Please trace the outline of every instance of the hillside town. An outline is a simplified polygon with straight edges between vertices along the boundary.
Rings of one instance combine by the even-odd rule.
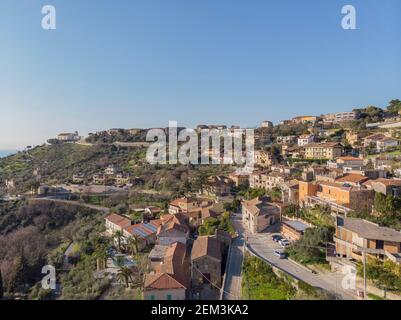
[[[51,251],[60,255],[59,266],[73,270],[91,269],[90,289],[100,280],[95,298],[119,298],[154,300],[211,300],[274,299],[273,291],[283,299],[401,299],[401,102],[393,99],[387,109],[372,107],[316,116],[306,115],[298,116],[275,124],[265,119],[255,131],[254,171],[249,173],[238,172],[236,167],[225,164],[195,168],[174,166],[166,176],[154,178],[164,168],[147,164],[144,158],[146,129],[112,129],[80,137],[78,133],[62,133],[42,146],[28,149],[0,161],[2,204],[12,212],[12,202],[24,206],[42,206],[41,212],[50,206],[73,205],[97,212],[91,230],[79,231],[82,226],[70,227],[82,236],[63,234]],[[41,162],[34,157],[64,150],[70,156],[77,148],[77,161],[54,168],[51,161]],[[61,287],[66,287],[79,298],[81,293],[75,292],[73,276],[63,274]],[[94,163],[95,153],[83,159],[83,152],[105,147],[101,158]],[[237,126],[213,125],[199,125],[197,129],[231,130]],[[51,298],[69,297],[66,292],[51,293]],[[18,293],[21,287],[10,285],[8,294]],[[12,277],[4,271],[5,283],[11,283]],[[255,281],[257,273],[264,279],[262,284]],[[353,279],[347,286],[343,279],[348,276]],[[0,227],[6,224],[0,216]],[[17,212],[20,217],[26,208]],[[5,238],[9,231],[1,231]],[[54,228],[48,224],[43,228]]]

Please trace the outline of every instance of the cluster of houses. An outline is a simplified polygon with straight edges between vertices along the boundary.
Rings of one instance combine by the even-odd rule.
[[[82,173],[78,173],[73,175],[72,180],[74,184],[84,184],[91,183],[95,185],[112,186],[120,187],[127,186],[132,186],[141,182],[139,178],[135,176],[130,173],[124,172],[120,170],[114,165],[109,165],[103,172],[99,172],[92,175],[88,176]]]
[[[364,211],[375,215],[374,202],[377,193],[394,196],[401,196],[401,181],[388,158],[379,156],[365,159],[360,152],[345,152],[343,144],[325,139],[325,131],[343,122],[355,120],[361,115],[356,111],[314,116],[301,116],[286,120],[281,124],[309,124],[309,134],[281,136],[276,137],[275,141],[280,147],[279,153],[259,149],[254,152],[255,170],[251,173],[234,173],[209,177],[201,189],[198,197],[185,197],[172,200],[166,213],[156,212],[148,207],[148,218],[138,223],[125,216],[113,213],[105,218],[106,231],[109,236],[114,238],[117,231],[121,236],[120,242],[125,246],[131,238],[135,239],[139,250],[150,249],[143,287],[144,298],[150,300],[178,300],[198,298],[210,298],[210,293],[219,289],[222,283],[222,269],[224,254],[231,242],[231,235],[219,229],[213,236],[197,236],[197,230],[209,219],[220,217],[224,211],[220,200],[233,197],[239,188],[264,189],[268,195],[241,201],[242,224],[250,233],[258,233],[279,222],[280,230],[286,238],[297,241],[314,225],[300,219],[283,216],[283,209],[291,205],[304,208],[324,207],[330,210],[336,229],[333,241],[335,245],[335,258],[339,260],[361,260],[365,254],[401,263],[401,233],[397,230],[381,226],[368,221],[349,217],[351,211]],[[363,137],[356,132],[350,130],[345,133],[349,145],[358,151],[369,148],[381,153],[399,146],[399,141],[388,133],[382,132]],[[89,177],[77,173],[73,178],[74,183],[85,183],[89,181],[96,185],[130,186],[134,184],[136,178],[120,171],[115,166],[109,166],[102,172]],[[226,130],[227,126],[219,125],[210,126],[198,125],[197,131],[204,129]],[[267,129],[274,125],[269,121],[263,121],[260,128]],[[118,134],[122,129],[113,129],[108,134]]]
[[[248,176],[249,187],[269,191],[276,190],[281,192],[281,203],[272,203],[268,197],[260,197],[247,201],[242,201],[242,217],[244,226],[252,233],[256,233],[281,220],[281,232],[290,239],[298,240],[307,228],[314,227],[307,222],[282,216],[279,210],[291,204],[312,208],[318,206],[328,208],[335,220],[336,232],[333,241],[335,245],[335,257],[340,260],[361,260],[364,254],[401,263],[401,231],[384,227],[362,219],[351,218],[347,215],[353,211],[364,211],[375,215],[374,200],[377,193],[399,197],[401,193],[401,181],[399,173],[392,168],[392,159],[381,156],[365,158],[346,155],[341,144],[334,142],[318,142],[318,137],[313,134],[297,136],[279,136],[276,141],[281,147],[281,156],[261,150],[255,151],[255,162],[257,169]],[[391,137],[389,133],[378,133],[362,138],[356,132],[347,132],[346,136],[350,144],[362,148],[371,147],[379,153],[387,151],[399,146],[399,141]],[[314,125],[320,121],[335,123],[357,119],[357,113],[341,113],[323,116],[322,119],[307,116],[295,118],[285,123],[310,123]],[[314,163],[303,161],[303,159],[324,160]],[[292,164],[286,159],[291,158],[301,158]]]
[[[298,116],[288,120],[281,121],[279,125],[285,125],[306,124],[308,129],[308,134],[281,136],[276,137],[274,142],[282,146],[282,156],[287,157],[310,159],[333,160],[342,154],[342,146],[338,143],[324,141],[331,134],[331,130],[339,128],[342,123],[360,119],[360,111],[356,111],[334,113],[318,116]],[[378,153],[393,149],[400,145],[399,140],[395,138],[392,131],[376,133],[366,137],[361,136],[359,132],[354,130],[347,130],[346,134],[346,138],[349,144],[354,147],[358,145],[365,148],[370,147]],[[263,121],[260,127],[261,129],[268,128],[269,121]]]
[[[353,211],[364,211],[375,215],[374,200],[377,193],[394,196],[401,196],[401,169],[397,170],[392,167],[394,161],[387,156],[363,157],[361,151],[368,147],[379,153],[391,150],[399,146],[399,141],[388,132],[380,132],[363,137],[357,132],[350,130],[345,132],[347,142],[359,152],[346,152],[342,144],[324,140],[324,131],[344,122],[358,119],[360,114],[356,111],[324,115],[320,117],[302,116],[285,121],[281,124],[308,123],[310,134],[282,136],[278,136],[275,141],[280,147],[281,154],[256,149],[254,157],[256,168],[251,174],[231,174],[227,176],[213,176],[208,179],[203,191],[205,195],[218,197],[230,195],[236,187],[242,186],[257,189],[265,189],[268,195],[271,191],[277,191],[282,197],[278,200],[268,196],[258,197],[254,199],[241,201],[242,221],[244,227],[251,233],[257,233],[278,222],[284,236],[295,241],[301,238],[305,231],[315,226],[303,220],[282,216],[283,208],[292,205],[308,208],[319,206],[329,208],[335,222],[336,232],[333,240],[336,249],[334,253],[337,259],[360,260],[364,253],[382,259],[388,259],[401,264],[401,233],[397,230],[381,226],[365,220],[347,217]],[[273,124],[269,121],[264,121],[260,128],[270,128]],[[286,161],[290,158],[297,158],[297,161]]]
[[[114,237],[117,231],[123,236],[119,241],[124,245],[131,238],[135,238],[139,251],[149,246],[151,250],[148,257],[148,270],[144,277],[143,291],[144,299],[151,300],[182,300],[190,298],[210,298],[212,293],[216,296],[222,282],[222,263],[223,257],[222,253],[230,243],[231,235],[224,231],[218,229],[213,236],[196,236],[196,228],[201,225],[209,218],[216,218],[224,212],[212,200],[185,197],[172,200],[169,205],[168,213],[162,214],[156,219],[150,219],[136,224],[127,217],[112,213],[105,218],[106,232],[108,236]]]

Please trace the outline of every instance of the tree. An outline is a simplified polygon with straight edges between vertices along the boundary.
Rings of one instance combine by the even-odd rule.
[[[136,235],[134,235],[128,239],[126,247],[127,247],[127,250],[132,256],[139,252],[138,243],[139,241]]]
[[[325,227],[318,227],[312,228],[306,230],[302,238],[296,242],[288,249],[288,253],[298,261],[308,264],[309,263],[322,262],[325,258],[325,252],[324,248],[327,241],[331,238],[329,229]]]
[[[129,286],[129,282],[132,281],[133,273],[133,272],[129,267],[123,266],[118,270],[117,277],[118,281],[123,282],[125,282],[127,289]]]
[[[122,249],[121,242],[122,244],[123,232],[120,230],[118,230],[114,233],[113,237],[117,242],[118,248],[121,252]]]
[[[107,264],[108,255],[107,246],[103,245],[99,245],[94,253],[95,258],[96,256],[97,272],[106,268]]]
[[[398,114],[399,111],[401,111],[401,101],[399,99],[395,99],[390,101],[388,107],[387,106],[387,111],[392,114]]]
[[[235,199],[230,203],[228,202],[223,205],[225,210],[228,211],[235,212],[239,212],[241,208],[241,201],[239,199]]]

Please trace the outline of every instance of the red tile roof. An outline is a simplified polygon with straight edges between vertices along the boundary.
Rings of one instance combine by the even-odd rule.
[[[181,283],[177,280],[175,279],[174,275],[171,275],[167,273],[157,273],[153,274],[146,274],[145,277],[145,282],[144,286],[145,290],[153,290],[174,289],[186,289],[186,287]]]
[[[119,226],[119,227],[123,228],[127,227],[131,225],[131,220],[127,218],[114,213],[113,213],[109,215],[104,219],[114,224]]]
[[[202,236],[197,238],[194,242],[191,255],[191,259],[192,261],[202,257],[207,256],[212,257],[218,260],[221,260],[221,250],[220,243],[216,238],[208,236]]]
[[[348,183],[346,182],[353,183],[363,183],[370,179],[369,178],[358,174],[347,174],[344,176],[336,179],[336,182],[343,183]]]

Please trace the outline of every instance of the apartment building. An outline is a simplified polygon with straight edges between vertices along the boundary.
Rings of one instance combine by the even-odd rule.
[[[360,158],[348,156],[343,156],[345,157],[340,157],[335,160],[335,165],[331,166],[333,167],[338,168],[360,168],[364,166],[364,160]]]
[[[372,146],[373,145],[376,149],[377,152],[384,152],[388,149],[397,147],[399,144],[399,140],[393,138],[388,135],[381,133],[377,133],[379,134],[374,134],[367,137],[363,139],[363,143],[364,147]]]
[[[268,168],[272,165],[276,163],[277,163],[277,157],[274,156],[270,153],[266,151],[261,150],[258,150],[254,151],[254,161],[255,165],[261,168],[265,168],[264,169]]]
[[[309,182],[299,181],[299,201],[302,206],[311,206],[318,205],[329,206],[333,211],[337,211],[346,214],[352,210],[366,210],[371,211],[375,192],[364,187],[356,187],[345,184],[333,182]]]
[[[296,144],[297,142],[298,137],[294,135],[291,135],[287,136],[277,136],[276,141],[279,144],[285,145],[292,144]]]
[[[323,116],[323,121],[328,122],[339,123],[348,121],[352,121],[358,119],[360,113],[356,111],[351,111],[349,112],[344,112],[332,113],[324,115]]]
[[[236,187],[245,186],[249,186],[249,174],[235,173],[236,172],[229,174],[229,177],[234,183]]]
[[[256,189],[260,189],[271,190],[275,188],[279,188],[283,185],[290,179],[287,175],[278,173],[276,172],[267,173],[263,172],[255,172],[249,175],[249,183],[250,187]]]
[[[394,262],[401,263],[401,233],[393,229],[380,226],[379,225],[365,220],[352,218],[346,218],[338,216],[336,219],[336,231],[334,239],[336,246],[336,252],[338,257],[359,261],[363,260],[363,254],[381,259],[389,259]]]
[[[124,228],[131,226],[132,223],[130,219],[114,213],[113,213],[104,218],[105,219],[106,233],[110,236],[114,235],[115,231],[119,231],[123,232]]]
[[[306,123],[312,123],[316,122],[319,118],[317,116],[303,115],[301,116],[299,116],[292,118],[292,122],[297,124]]]
[[[342,147],[340,144],[333,142],[329,142],[327,143],[315,143],[309,144],[304,147],[305,149],[305,158],[308,159],[331,160],[334,160],[342,155]]]

